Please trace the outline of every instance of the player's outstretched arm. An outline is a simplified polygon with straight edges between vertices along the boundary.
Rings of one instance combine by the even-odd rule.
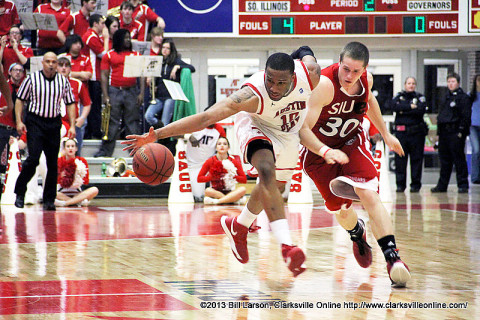
[[[181,135],[201,130],[215,123],[241,111],[256,112],[258,105],[258,99],[250,88],[245,87],[237,91],[227,98],[218,102],[206,111],[186,117],[171,123],[165,127],[154,130],[150,128],[149,132],[142,135],[130,135],[125,138],[129,139],[120,143],[128,145],[122,150],[129,150],[132,156],[138,148],[147,143],[153,142],[160,139]]]

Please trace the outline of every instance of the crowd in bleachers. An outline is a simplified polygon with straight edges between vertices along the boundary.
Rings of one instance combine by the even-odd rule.
[[[53,14],[57,22],[58,30],[28,30],[22,22],[13,1],[0,1],[0,58],[2,71],[7,78],[14,98],[19,87],[35,64],[31,63],[35,56],[42,56],[48,52],[54,52],[59,58],[66,57],[70,63],[68,75],[77,100],[77,113],[76,128],[79,154],[84,139],[103,139],[101,148],[94,156],[112,156],[116,140],[123,138],[127,134],[136,134],[144,132],[151,125],[158,127],[171,122],[174,117],[175,102],[163,83],[162,78],[180,82],[182,68],[188,68],[190,72],[195,72],[195,68],[181,60],[172,38],[164,38],[165,21],[149,7],[147,1],[135,0],[118,1],[110,0],[107,17],[96,13],[97,0],[82,0],[80,9],[74,13],[72,0],[41,0],[33,1],[32,13]],[[162,72],[155,80],[133,77],[124,77],[125,58],[132,55],[152,55],[163,56]],[[109,132],[102,132],[102,105],[110,105]],[[135,43],[144,43],[142,52],[134,51]],[[150,88],[153,83],[154,89]]]

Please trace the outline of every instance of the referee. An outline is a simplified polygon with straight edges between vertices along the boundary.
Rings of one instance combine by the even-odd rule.
[[[69,138],[75,137],[75,100],[68,79],[57,73],[57,56],[52,52],[47,52],[43,57],[43,70],[35,72],[28,76],[19,88],[15,105],[16,125],[19,134],[27,133],[27,146],[30,154],[23,164],[21,172],[17,180],[15,188],[16,197],[15,206],[19,208],[24,208],[24,198],[28,183],[34,175],[42,151],[46,154],[47,174],[43,192],[43,210],[55,210],[54,201],[56,197],[57,169],[57,162],[60,144],[61,119],[60,110],[62,99],[67,107],[67,112],[69,116],[70,126],[68,133]],[[30,101],[28,105],[25,122],[22,122],[22,110],[26,101]]]

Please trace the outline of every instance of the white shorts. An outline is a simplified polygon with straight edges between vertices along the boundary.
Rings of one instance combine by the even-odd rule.
[[[272,130],[269,128],[255,124],[249,114],[245,112],[239,112],[235,118],[235,126],[234,126],[240,148],[243,155],[243,161],[248,164],[247,155],[248,144],[253,141],[259,139],[263,139],[268,141],[272,144],[274,153],[276,169],[276,177],[277,181],[284,182],[290,181],[299,159],[299,147],[300,139],[298,133],[285,133]]]

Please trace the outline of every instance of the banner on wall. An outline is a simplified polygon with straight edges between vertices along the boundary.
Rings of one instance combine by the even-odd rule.
[[[232,0],[170,0],[168,1],[154,1],[150,2],[150,7],[160,16],[165,20],[166,26],[165,31],[169,33],[233,33],[233,17]]]
[[[222,100],[226,98],[239,89],[240,89],[241,84],[247,79],[245,78],[236,79],[230,78],[217,78],[216,81],[216,100],[217,102]]]

